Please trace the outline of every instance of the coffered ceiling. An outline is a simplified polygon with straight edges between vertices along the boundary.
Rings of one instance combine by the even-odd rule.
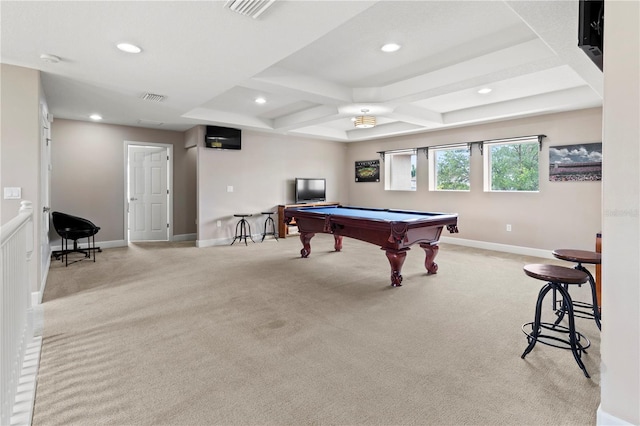
[[[102,115],[102,122],[182,131],[201,123],[340,141],[357,141],[521,117],[600,106],[602,101],[602,73],[577,46],[578,1],[275,1],[257,19],[231,11],[226,1],[36,2],[3,0],[1,4],[1,62],[41,70],[43,86],[53,117],[87,121],[93,112]],[[364,109],[378,121],[374,128],[355,129],[352,119]],[[125,41],[142,47],[142,53],[132,54],[119,51],[115,44]],[[397,52],[385,53],[379,49],[390,41],[402,46]],[[143,100],[145,92],[164,96],[162,101]],[[58,63],[42,61],[41,54],[56,55]],[[488,94],[477,93],[481,88],[491,88]],[[259,97],[267,101],[261,105],[254,101]]]

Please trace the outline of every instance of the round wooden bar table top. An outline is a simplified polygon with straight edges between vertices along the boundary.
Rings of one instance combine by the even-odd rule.
[[[582,284],[588,281],[588,275],[584,272],[571,268],[556,265],[544,264],[528,264],[523,267],[525,274],[533,278],[556,283],[575,284]]]
[[[558,249],[551,252],[555,257],[559,259],[569,261],[590,264],[601,264],[601,253],[590,251],[583,250],[563,249]]]

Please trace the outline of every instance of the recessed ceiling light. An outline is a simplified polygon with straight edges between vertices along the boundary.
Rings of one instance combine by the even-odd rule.
[[[382,51],[388,53],[394,52],[400,49],[401,46],[399,44],[393,43],[390,43],[383,45],[381,48]]]
[[[266,99],[262,97],[259,97],[255,99],[255,102],[259,104],[263,104],[266,103]]]
[[[117,48],[122,51],[129,53],[139,53],[143,50],[141,48],[135,45],[128,43],[119,43],[118,45],[117,43]]]
[[[98,114],[94,114],[90,115],[90,117],[92,120],[102,120],[102,116]]]
[[[486,87],[478,90],[478,93],[481,94],[487,94],[491,92],[493,90],[490,88]]]
[[[57,63],[60,61],[60,57],[56,56],[57,55],[45,54],[41,54],[40,57],[41,60],[47,62],[53,63]]]

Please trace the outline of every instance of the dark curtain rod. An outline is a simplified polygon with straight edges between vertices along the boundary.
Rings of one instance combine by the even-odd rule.
[[[398,149],[377,152],[384,161],[385,154],[408,151],[416,151],[423,150],[428,159],[428,153],[429,149],[434,149],[457,146],[465,146],[471,151],[473,145],[478,144],[482,156],[483,153],[483,145],[486,143],[495,143],[501,141],[515,141],[534,138],[538,138],[539,148],[541,151],[542,143],[542,139],[547,136],[543,134],[537,134],[539,135],[517,136],[519,137],[491,139],[467,142],[461,142],[429,146],[421,147]]]

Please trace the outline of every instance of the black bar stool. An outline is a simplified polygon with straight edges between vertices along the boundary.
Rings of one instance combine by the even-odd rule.
[[[234,239],[231,244],[232,245],[238,240],[242,241],[244,238],[245,245],[247,245],[247,238],[251,239],[251,241],[255,243],[255,242],[252,238],[251,234],[251,230],[249,222],[244,218],[249,217],[253,214],[234,214],[234,217],[239,217],[241,218],[238,222],[236,226],[235,235]]]
[[[558,249],[551,252],[556,258],[576,263],[575,269],[587,273],[591,289],[592,299],[591,303],[587,303],[573,300],[573,308],[588,309],[589,311],[578,310],[574,309],[574,315],[581,318],[594,319],[598,329],[601,329],[601,314],[597,296],[595,280],[592,275],[582,264],[590,264],[599,265],[601,262],[601,254],[596,252],[591,251],[567,249]],[[565,313],[562,308],[563,304],[557,304],[554,292],[554,307],[557,307],[556,311],[558,317],[557,324],[561,321]],[[568,286],[564,285],[565,288],[568,292]]]
[[[584,284],[589,280],[588,275],[582,271],[557,265],[537,264],[530,264],[523,267],[525,274],[533,278],[548,282],[540,291],[537,301],[534,321],[522,325],[522,329],[527,337],[528,345],[521,356],[522,360],[531,352],[537,342],[562,349],[570,349],[576,361],[586,377],[590,377],[581,359],[582,353],[586,353],[586,349],[590,347],[590,341],[582,334],[576,331],[575,326],[573,303],[566,286],[570,284]],[[565,311],[570,326],[566,327],[557,323],[542,322],[541,316],[544,297],[552,290],[559,292],[562,296],[563,311]],[[546,331],[553,332],[553,334],[542,334]]]
[[[275,238],[276,242],[278,240],[276,232],[276,228],[275,223],[271,215],[276,213],[272,212],[261,212],[261,214],[266,215],[267,215],[267,217],[265,221],[264,230],[261,241],[262,243],[267,235],[271,235]],[[270,225],[271,227],[271,231],[268,231],[269,227]]]

